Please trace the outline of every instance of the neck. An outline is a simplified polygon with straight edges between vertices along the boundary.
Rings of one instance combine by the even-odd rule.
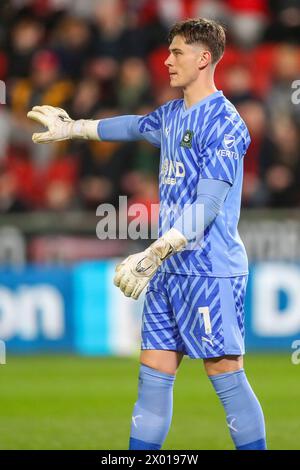
[[[186,108],[188,108],[215,92],[218,91],[215,85],[214,81],[212,77],[211,77],[206,80],[198,80],[194,82],[188,86],[183,89],[184,100]]]

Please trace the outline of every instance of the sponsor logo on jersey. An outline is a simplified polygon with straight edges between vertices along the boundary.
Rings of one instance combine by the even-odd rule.
[[[217,156],[220,157],[226,157],[236,159],[240,158],[239,157],[238,153],[237,153],[233,151],[222,149],[218,149],[216,152]]]
[[[180,178],[184,178],[185,176],[185,167],[183,163],[181,162],[174,162],[170,160],[166,159],[164,159],[161,168],[161,172],[162,182],[165,184],[170,185],[174,185],[177,183],[177,179]]]
[[[225,134],[224,139],[224,144],[226,148],[231,148],[235,143],[235,136],[229,134]]]

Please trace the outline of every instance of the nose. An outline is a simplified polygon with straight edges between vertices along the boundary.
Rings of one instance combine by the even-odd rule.
[[[170,67],[172,64],[171,58],[171,54],[169,54],[169,55],[165,61],[164,64],[166,67]]]

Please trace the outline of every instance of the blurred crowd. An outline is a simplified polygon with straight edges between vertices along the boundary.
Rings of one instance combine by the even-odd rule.
[[[144,114],[165,102],[180,96],[177,90],[170,89],[167,71],[163,63],[167,55],[167,34],[169,26],[180,19],[201,16],[220,20],[227,28],[227,49],[224,57],[217,69],[216,84],[235,105],[248,125],[252,140],[245,162],[245,175],[243,197],[244,207],[300,207],[300,106],[297,102],[297,82],[300,78],[300,2],[295,0],[79,0],[2,0],[0,4],[0,78],[6,85],[6,104],[0,105],[0,213],[37,210],[64,211],[75,209],[93,210],[102,202],[118,203],[118,194],[128,195],[131,202],[157,203],[157,181],[159,151],[145,142],[129,143],[85,142],[75,141],[39,146],[32,143],[31,134],[39,129],[25,117],[33,105],[48,104],[66,109],[73,119],[90,118],[98,119],[123,114]]]

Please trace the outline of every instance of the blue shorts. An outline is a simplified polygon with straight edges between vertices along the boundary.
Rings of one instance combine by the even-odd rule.
[[[141,349],[170,350],[182,352],[192,358],[210,358],[228,355],[241,355],[245,353],[244,342],[244,303],[247,280],[247,275],[228,278],[207,277],[165,273],[157,272],[149,283],[145,298],[142,325],[142,342]]]

